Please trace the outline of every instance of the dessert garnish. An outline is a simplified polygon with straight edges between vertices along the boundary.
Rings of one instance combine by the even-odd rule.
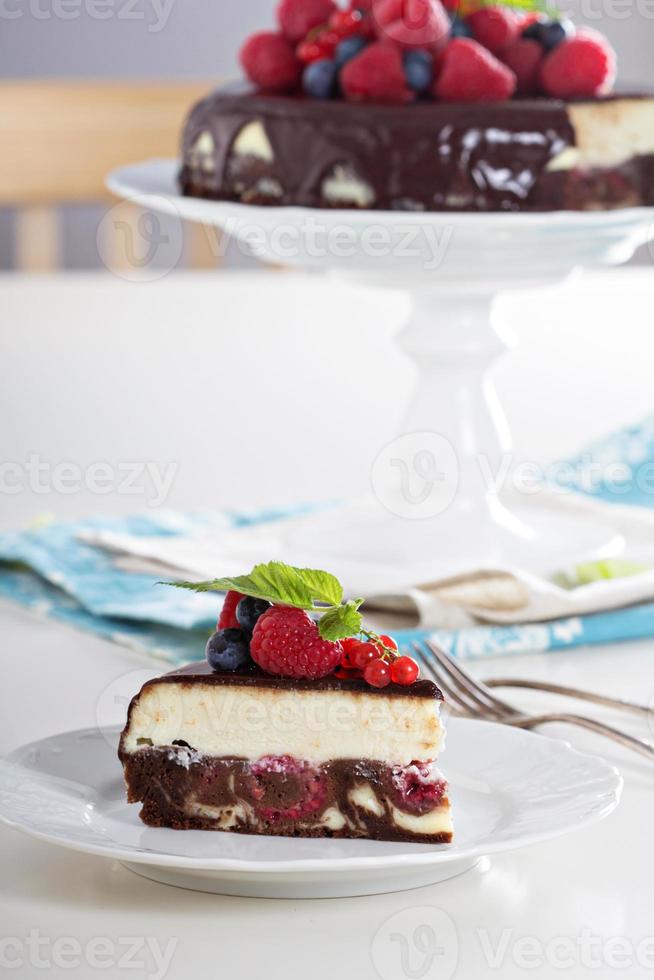
[[[364,599],[344,599],[343,587],[336,577],[322,570],[298,568],[276,561],[254,567],[249,575],[221,578],[199,583],[181,582],[168,584],[198,592],[221,592],[226,594],[216,630],[207,643],[206,654],[210,666],[216,671],[236,671],[254,662],[266,673],[281,677],[317,679],[334,674],[340,679],[362,679],[375,688],[383,688],[392,683],[410,687],[419,677],[419,665],[409,656],[400,656],[397,643],[392,637],[364,629],[360,608]]]
[[[141,803],[140,818],[147,826],[307,838],[334,838],[440,844],[452,841],[453,824],[448,785],[437,763],[444,740],[441,690],[429,679],[418,680],[418,664],[400,655],[394,638],[365,629],[360,612],[361,600],[346,599],[340,582],[327,572],[271,562],[255,566],[250,574],[199,583],[172,583],[188,589],[225,593],[217,628],[207,645],[207,662],[196,662],[146,682],[132,700],[119,748],[129,803]]]
[[[515,95],[547,95],[560,98],[593,97],[607,93],[615,82],[616,57],[606,37],[591,28],[576,28],[571,21],[540,5],[540,0],[509,0],[491,5],[485,0],[364,0],[351,0],[346,8],[330,0],[281,0],[277,8],[277,31],[260,31],[250,37],[240,51],[241,63],[250,81],[262,92],[288,94],[304,92],[310,99],[383,102],[401,104],[423,99],[443,101],[503,101]]]

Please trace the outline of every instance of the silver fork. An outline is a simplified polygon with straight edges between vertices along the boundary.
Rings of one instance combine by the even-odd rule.
[[[490,688],[517,688],[549,693],[587,702],[636,715],[641,717],[654,718],[654,705],[652,708],[626,700],[583,690],[573,687],[553,683],[514,678],[492,678],[485,681],[486,686]]]
[[[654,757],[654,746],[649,742],[632,736],[611,726],[588,717],[569,713],[555,713],[527,715],[494,694],[491,689],[471,676],[448,654],[434,643],[413,643],[414,650],[419,656],[426,670],[433,678],[446,697],[452,711],[459,716],[493,721],[526,729],[531,729],[548,723],[560,723],[573,725],[607,737],[627,748],[634,750],[652,761]]]

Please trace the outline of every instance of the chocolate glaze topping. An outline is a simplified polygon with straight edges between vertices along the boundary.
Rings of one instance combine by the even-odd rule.
[[[211,131],[215,147],[215,169],[206,187],[230,197],[229,183],[238,179],[238,171],[230,168],[230,150],[238,133],[247,122],[262,120],[275,157],[266,174],[282,188],[282,198],[276,203],[323,207],[322,181],[340,166],[360,176],[375,192],[374,208],[390,210],[422,209],[431,210],[461,209],[510,210],[526,205],[549,161],[575,140],[564,103],[554,100],[461,104],[420,102],[410,107],[342,102],[321,102],[301,97],[268,96],[237,88],[216,91],[193,108],[184,133],[184,160],[201,132]],[[187,183],[192,174],[182,174],[182,184]]]
[[[382,689],[372,687],[362,680],[354,679],[340,679],[332,675],[317,680],[284,678],[266,674],[256,665],[238,672],[215,672],[207,662],[196,662],[145,683],[143,690],[158,683],[179,683],[192,685],[199,683],[220,686],[237,686],[249,688],[265,688],[306,692],[334,691],[348,693],[443,700],[443,695],[436,685],[428,680],[420,680],[409,686],[391,684]]]
[[[566,171],[549,172],[548,163],[576,140],[565,102],[553,99],[518,99],[497,103],[444,103],[425,101],[406,106],[314,100],[300,96],[263,95],[241,84],[216,91],[194,106],[185,126],[180,184],[186,195],[256,204],[293,205],[317,208],[354,206],[352,201],[328,196],[323,183],[340,169],[364,184],[372,196],[362,207],[380,210],[473,211],[539,211],[565,208],[610,207],[641,203],[645,178],[638,167],[615,168],[621,179],[615,184],[584,185],[577,194],[575,179]],[[273,154],[272,161],[231,152],[241,128],[254,121],[262,123]],[[203,133],[211,133],[214,149],[202,161],[193,150]]]

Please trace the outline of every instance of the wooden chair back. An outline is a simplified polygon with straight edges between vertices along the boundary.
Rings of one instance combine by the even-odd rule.
[[[17,81],[0,81],[0,206],[15,209],[14,266],[19,270],[42,271],[60,268],[61,258],[60,208],[64,205],[111,201],[103,181],[109,171],[121,165],[152,157],[177,157],[182,123],[191,105],[215,84],[208,81],[169,82],[59,81]],[[200,226],[187,226],[188,240],[185,250],[193,267],[210,267],[216,264],[207,230]],[[120,247],[122,235],[102,249],[118,267],[126,260]],[[131,204],[124,207],[131,220],[138,220],[138,209]]]

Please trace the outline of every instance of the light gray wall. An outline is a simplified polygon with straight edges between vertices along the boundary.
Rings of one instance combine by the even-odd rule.
[[[229,0],[0,0],[0,72],[7,76],[184,76],[234,73],[238,44],[250,30],[272,24],[276,0],[244,0],[234,3]],[[654,0],[563,0],[553,6],[572,11],[579,21],[603,29],[619,50],[623,77],[629,81],[654,81]]]
[[[238,72],[236,56],[240,42],[252,30],[272,24],[276,0],[245,0],[235,3],[224,0],[0,0],[0,74],[7,77],[225,77]],[[579,22],[598,27],[609,36],[619,52],[622,83],[630,87],[654,84],[654,0],[577,0],[558,3],[559,8],[570,10]],[[74,209],[66,216],[64,237],[67,264],[81,267],[96,263],[94,241],[98,213],[95,209]],[[11,215],[0,212],[0,268],[7,267],[10,253]]]

